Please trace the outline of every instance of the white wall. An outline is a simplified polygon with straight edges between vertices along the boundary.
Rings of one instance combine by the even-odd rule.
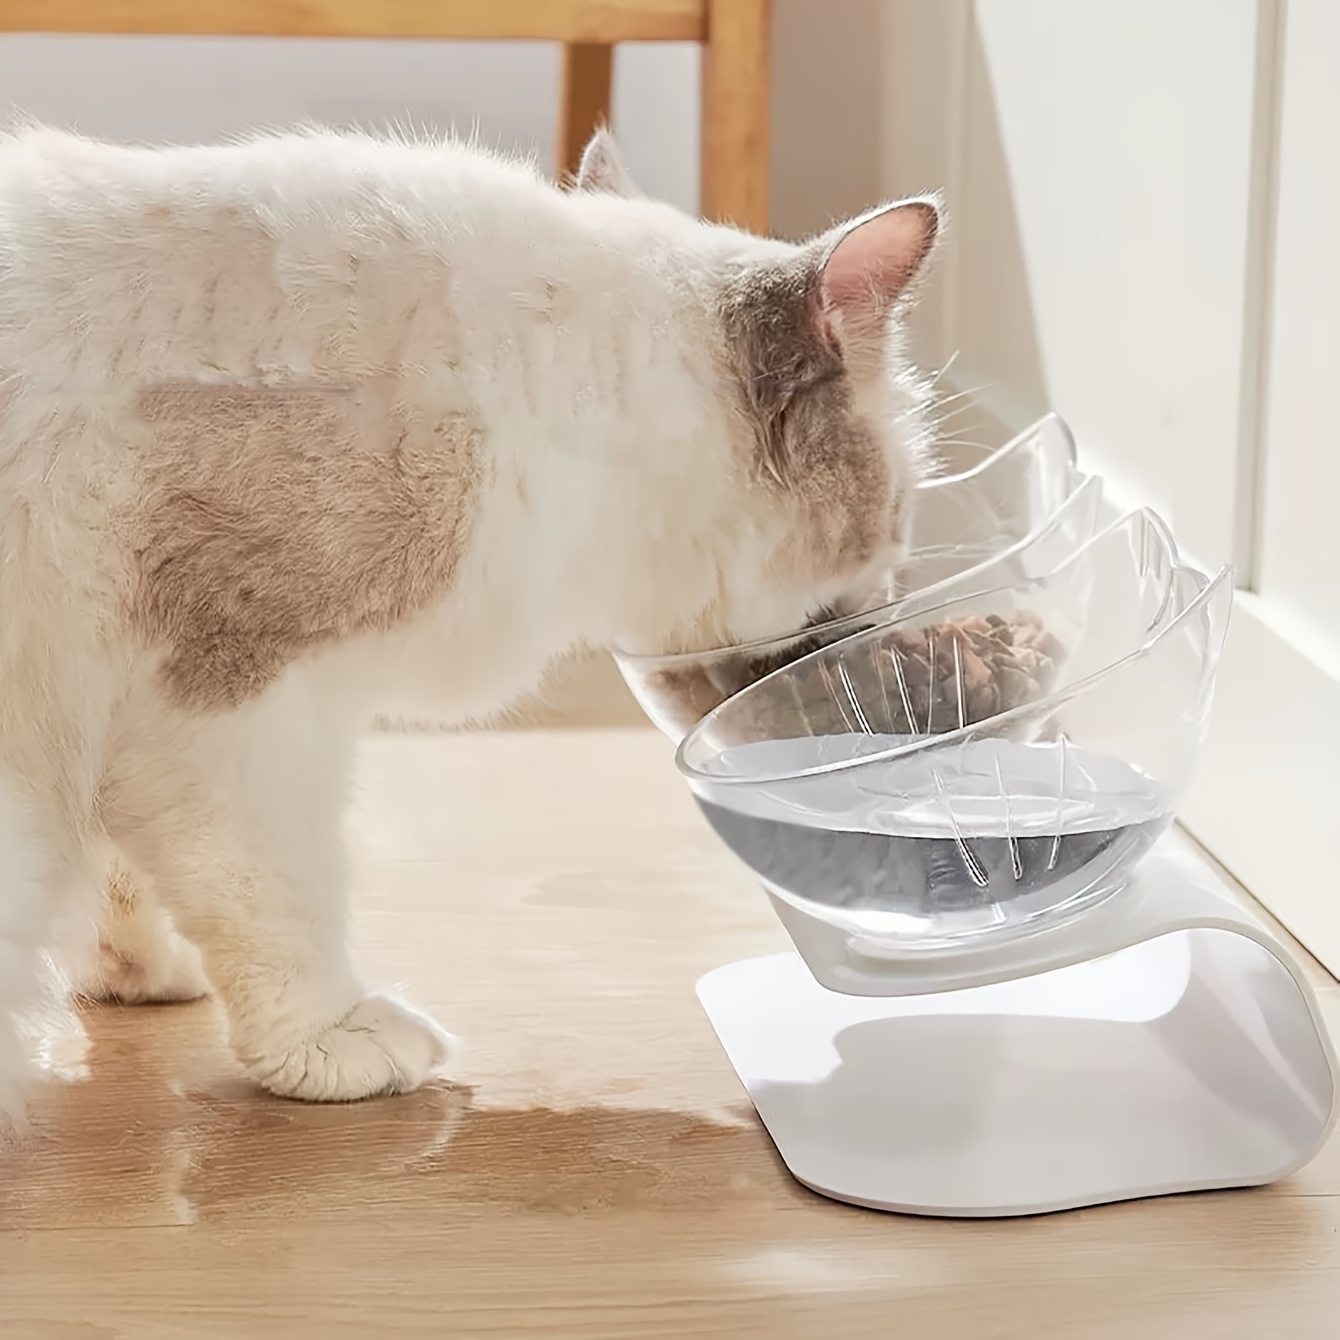
[[[771,212],[773,232],[792,239],[821,231],[832,223],[864,211],[882,198],[880,148],[882,129],[881,119],[883,0],[841,0],[837,4],[816,0],[774,0]]]
[[[1340,6],[1334,0],[1293,0],[1289,7],[1281,97],[1279,188],[1269,322],[1270,393],[1264,414],[1253,587],[1316,658],[1340,677],[1340,444],[1335,429],[1340,423],[1340,380],[1336,380],[1340,316],[1340,155],[1335,144],[1340,121]]]
[[[953,380],[975,388],[1004,421],[1019,426],[1049,407],[1062,413],[1117,493],[1152,502],[1167,514],[1189,550],[1211,564],[1231,557],[1249,233],[1256,16],[1254,0],[947,0],[889,0],[884,182],[896,194],[938,178],[947,187],[954,224],[952,246],[922,329],[939,362],[957,351]]]

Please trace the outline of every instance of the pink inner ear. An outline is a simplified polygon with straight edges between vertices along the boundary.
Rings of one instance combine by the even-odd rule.
[[[893,206],[854,225],[843,235],[829,255],[823,270],[823,293],[825,306],[851,316],[879,315],[898,298],[921,266],[935,241],[939,220],[935,206],[928,201],[916,201]]]

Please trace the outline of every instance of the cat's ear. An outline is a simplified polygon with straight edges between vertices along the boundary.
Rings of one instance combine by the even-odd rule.
[[[942,224],[938,201],[929,197],[890,204],[838,227],[816,243],[820,253],[818,277],[820,307],[845,358],[882,357],[888,314],[905,294],[931,254]]]
[[[575,184],[577,190],[611,194],[630,199],[639,198],[641,194],[633,184],[613,135],[605,127],[596,131],[584,150]]]

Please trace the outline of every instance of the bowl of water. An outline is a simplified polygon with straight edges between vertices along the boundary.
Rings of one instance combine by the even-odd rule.
[[[959,597],[856,633],[772,672],[711,711],[680,743],[677,762],[711,827],[761,881],[804,955],[807,924],[839,932],[848,947],[877,958],[961,950],[1059,926],[1125,887],[1135,866],[1170,824],[1199,752],[1233,595],[1227,569],[1212,578],[1181,562],[1165,526],[1152,513],[1140,511],[1113,525],[1046,577]],[[979,713],[983,672],[998,673],[989,648],[1017,649],[1019,628],[1046,630],[1045,666]]]
[[[773,670],[864,629],[961,594],[1005,585],[1050,573],[1096,534],[1102,503],[1102,480],[1081,474],[1074,466],[1074,444],[1063,423],[1053,414],[962,474],[929,480],[919,486],[913,512],[914,544],[906,562],[886,581],[880,595],[864,609],[788,634],[727,647],[651,656],[616,649],[615,659],[630,690],[652,722],[676,743],[714,707]]]

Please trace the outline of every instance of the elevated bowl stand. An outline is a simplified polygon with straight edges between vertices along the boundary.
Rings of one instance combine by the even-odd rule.
[[[742,961],[716,969],[698,982],[698,998],[787,1167],[802,1184],[830,1198],[883,1210],[934,1216],[983,1217],[1026,1215],[1143,1197],[1268,1183],[1292,1174],[1318,1153],[1337,1117],[1337,1062],[1311,988],[1289,953],[1203,864],[1166,839],[1146,858],[1124,890],[1069,922],[992,946],[889,958],[774,898],[798,952]]]

